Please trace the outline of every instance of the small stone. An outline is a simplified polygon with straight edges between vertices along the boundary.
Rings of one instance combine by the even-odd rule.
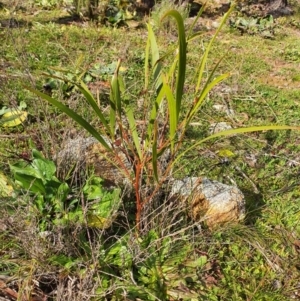
[[[217,123],[212,123],[209,128],[209,133],[212,134],[213,134],[227,130],[233,129],[231,128],[233,127],[229,124],[225,122],[221,122]]]
[[[48,238],[51,234],[52,236],[52,232],[50,231],[41,231],[43,232],[39,232],[39,236],[43,239],[44,239]]]
[[[278,290],[282,288],[282,286],[281,282],[277,279],[276,278],[273,282],[273,288],[276,290]]]
[[[1,219],[0,222],[0,231],[3,232],[7,230],[8,229],[7,225],[4,220]]]
[[[213,108],[217,111],[223,112],[227,114],[228,116],[233,117],[235,114],[234,110],[231,109],[224,105],[215,104],[217,105],[213,105]]]

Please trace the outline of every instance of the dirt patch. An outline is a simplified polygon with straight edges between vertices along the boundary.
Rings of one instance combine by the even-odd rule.
[[[277,87],[275,88],[280,88],[299,89],[300,87],[300,79],[294,80],[291,77],[287,76],[280,75],[276,75],[276,73],[270,73],[269,77],[262,77],[259,79],[259,83],[260,82],[267,85]]]
[[[278,59],[274,60],[268,59],[263,59],[272,69],[268,76],[263,76],[258,79],[259,82],[264,84],[278,88],[300,89],[300,73],[295,74],[295,70],[300,70],[300,63],[294,63],[296,62],[291,63]]]

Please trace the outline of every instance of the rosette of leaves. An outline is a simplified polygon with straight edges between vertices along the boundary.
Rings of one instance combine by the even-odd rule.
[[[273,39],[275,35],[275,30],[277,26],[272,15],[263,18],[259,17],[257,18],[251,17],[249,18],[239,17],[235,20],[231,18],[230,23],[231,27],[238,29],[242,34],[246,33],[252,35],[259,35],[264,38],[268,38]]]
[[[114,189],[108,190],[101,187],[102,179],[92,176],[85,184],[83,188],[83,193],[85,198],[87,210],[82,207],[81,203],[67,183],[61,181],[55,176],[56,172],[56,167],[53,161],[47,159],[38,151],[34,149],[32,152],[32,162],[29,164],[23,160],[10,166],[16,185],[19,189],[20,194],[29,195],[33,201],[32,214],[36,214],[40,221],[40,229],[43,231],[53,224],[65,224],[77,222],[92,228],[105,229],[110,227],[115,218],[121,203],[120,193],[120,189]]]
[[[135,14],[135,11],[132,4],[130,0],[110,0],[105,12],[105,20],[111,24],[116,25],[118,25],[122,23],[126,23],[126,20],[130,20],[134,18]]]
[[[102,185],[103,180],[98,177],[93,177],[89,179],[83,188],[83,192],[88,203],[88,209],[86,218],[87,224],[89,227],[101,229],[106,229],[110,227],[117,216],[118,209],[120,208],[121,202],[121,191],[119,188],[109,189],[105,189]]]
[[[18,162],[9,166],[13,174],[16,185],[19,187],[20,193],[29,195],[33,200],[33,212],[38,213],[38,217],[40,221],[40,226],[41,230],[46,230],[49,222],[50,222],[54,219],[61,217],[65,209],[65,205],[70,189],[67,184],[58,180],[55,175],[56,169],[55,165],[52,161],[45,158],[43,156],[40,152],[34,149],[32,152],[32,162],[30,163],[23,161]]]

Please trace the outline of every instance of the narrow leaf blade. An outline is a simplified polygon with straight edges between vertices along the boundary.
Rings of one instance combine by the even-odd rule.
[[[166,97],[168,103],[169,113],[170,130],[169,135],[171,146],[171,151],[173,154],[174,150],[175,142],[175,138],[177,126],[178,118],[177,120],[176,107],[176,102],[172,93],[170,86],[167,84],[166,79],[163,79],[163,87],[164,93]]]
[[[107,130],[109,131],[109,127],[107,122],[103,114],[97,104],[97,103],[89,90],[86,85],[82,82],[80,84],[76,84],[76,85],[85,97],[85,98],[97,115]]]
[[[162,17],[164,18],[168,16],[172,16],[176,20],[177,24],[178,36],[178,45],[179,53],[177,78],[176,87],[176,112],[177,118],[178,120],[179,116],[181,109],[181,105],[184,88],[185,77],[186,73],[186,60],[187,44],[183,19],[179,12],[175,10],[170,10]]]
[[[154,177],[157,182],[159,181],[158,173],[158,169],[157,152],[157,144],[158,134],[157,136],[158,131],[157,126],[157,122],[155,122],[154,129],[154,134],[152,148],[152,161],[153,173]]]
[[[174,164],[180,160],[184,155],[196,147],[202,144],[207,141],[220,137],[224,137],[229,136],[236,134],[240,134],[245,133],[262,131],[275,130],[295,130],[300,131],[300,126],[296,126],[280,125],[282,126],[274,125],[270,125],[266,126],[255,126],[243,128],[233,129],[220,132],[216,133],[197,142],[177,156],[173,163]]]
[[[101,135],[98,132],[94,127],[79,115],[71,109],[66,106],[57,100],[53,98],[48,95],[41,92],[30,87],[25,86],[26,89],[33,93],[52,104],[53,105],[73,119],[73,120],[81,126],[86,130],[103,145],[106,149],[110,151],[112,149],[111,148]]]

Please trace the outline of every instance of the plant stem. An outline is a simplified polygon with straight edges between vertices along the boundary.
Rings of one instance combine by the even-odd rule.
[[[140,195],[140,182],[142,165],[140,161],[136,164],[135,184],[136,202],[136,226],[139,233],[140,229],[140,221],[141,217],[142,205]]]

